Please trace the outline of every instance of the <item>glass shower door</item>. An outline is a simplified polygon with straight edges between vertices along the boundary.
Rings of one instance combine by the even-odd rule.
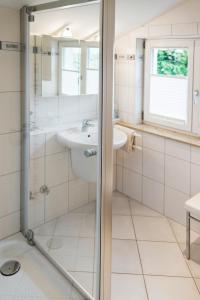
[[[29,135],[30,141],[29,203],[28,230],[35,244],[72,283],[79,288],[87,299],[92,299],[95,295],[96,283],[99,272],[100,248],[100,194],[101,172],[100,168],[101,150],[99,143],[99,119],[101,115],[99,108],[99,75],[101,67],[99,38],[100,34],[100,3],[93,3],[86,6],[65,7],[54,9],[42,10],[34,13],[34,22],[30,22],[29,49],[30,77],[30,91],[31,95],[29,105],[30,129]],[[87,23],[88,15],[93,15],[93,20]],[[70,33],[70,37],[65,37],[66,31]],[[72,24],[66,25],[70,20],[74,20]],[[54,19],[55,24],[51,25]],[[81,14],[82,19],[78,18]]]

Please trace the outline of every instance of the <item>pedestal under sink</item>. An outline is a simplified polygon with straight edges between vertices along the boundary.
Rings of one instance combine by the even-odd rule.
[[[97,161],[98,139],[98,133],[97,126],[92,127],[87,129],[87,131],[82,131],[80,126],[79,128],[78,126],[61,132],[57,133],[58,140],[61,144],[71,149],[72,170],[78,177],[86,181],[91,182],[96,182],[97,172]],[[113,135],[114,133],[113,142],[113,149],[119,149],[124,146],[127,141],[127,135],[120,130],[114,127]]]

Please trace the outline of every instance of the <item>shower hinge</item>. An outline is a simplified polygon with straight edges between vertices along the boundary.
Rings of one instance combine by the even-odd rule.
[[[25,238],[26,238],[29,245],[34,246],[35,245],[34,238],[34,234],[33,230],[30,229],[26,231],[25,234]]]

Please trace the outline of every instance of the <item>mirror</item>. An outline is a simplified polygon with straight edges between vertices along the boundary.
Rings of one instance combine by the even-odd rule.
[[[99,46],[98,42],[88,41],[83,41],[66,38],[58,38],[47,35],[41,36],[33,36],[33,51],[35,55],[35,90],[36,96],[47,97],[53,97],[59,95],[69,96],[88,95],[97,95],[99,87]]]

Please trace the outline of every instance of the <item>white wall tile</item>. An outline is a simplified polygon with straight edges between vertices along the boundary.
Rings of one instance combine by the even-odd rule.
[[[165,25],[161,24],[163,25],[150,25],[149,28],[149,36],[170,36],[171,34],[171,24],[163,24]]]
[[[88,183],[80,179],[78,179],[69,182],[69,209],[71,210],[79,207],[87,203],[88,203]]]
[[[66,97],[62,96],[64,97],[59,97],[59,117],[63,119],[64,119],[68,120],[66,119],[70,116],[68,115],[79,115],[79,97],[77,96],[68,96]]]
[[[196,23],[190,23],[186,24],[186,23],[184,24],[172,24],[172,35],[197,35],[198,31],[198,24]]]
[[[42,157],[45,155],[45,134],[37,134],[35,135],[31,134],[30,139],[30,153],[31,159]]]
[[[68,207],[68,187],[67,183],[54,187],[50,188],[50,192],[45,198],[45,221],[48,221],[53,219],[66,213],[67,213]]]
[[[15,91],[16,92],[20,91],[20,80],[21,76],[20,71],[20,54],[19,52],[11,51],[5,51],[1,50],[0,55],[0,63],[1,67],[0,72],[0,92],[11,92]]]
[[[89,196],[88,201],[96,201],[97,187],[96,183],[89,183],[88,186],[89,191],[88,189],[89,194],[88,196],[88,198]]]
[[[69,167],[68,160],[68,152],[65,152],[56,154],[46,156],[46,162],[45,166],[46,168],[45,172],[46,182],[47,186],[55,186],[62,183],[66,182],[68,179],[68,165]]]
[[[14,172],[19,171],[21,167],[20,164],[20,156],[21,154],[20,149],[21,151],[20,142],[20,133],[9,133],[11,134],[0,135],[0,146],[1,144],[0,151],[0,175],[1,175]]]
[[[136,149],[136,150],[130,153],[124,153],[124,167],[129,169],[133,171],[141,174],[142,172],[142,151],[138,149]]]
[[[65,147],[64,147],[59,143],[57,137],[57,133],[47,133],[46,136],[46,155],[49,155],[58,153],[63,152],[65,151]]]
[[[198,193],[200,192],[200,165],[192,164],[191,165],[191,195],[193,196]]]
[[[185,202],[189,199],[189,195],[178,191],[168,187],[166,187],[165,190],[165,215],[170,218],[174,220],[183,224],[185,224]]]
[[[161,137],[151,134],[147,133],[143,133],[143,147],[145,147],[156,151],[163,152],[164,152],[164,146],[165,148],[164,139],[165,138]]]
[[[117,165],[116,172],[116,185],[117,191],[122,192],[123,192],[123,169],[122,167]]]
[[[45,198],[44,194],[38,193],[36,194],[34,194],[34,199],[30,200],[29,205],[29,228],[33,229],[34,228],[44,223],[45,219],[44,212],[45,214]]]
[[[117,190],[116,189],[116,167],[117,169],[116,165],[113,165],[113,191]]]
[[[150,207],[155,210],[161,213],[165,212],[164,211],[164,184],[161,184],[155,181],[149,179],[145,177],[143,177],[143,197],[142,201],[146,206]]]
[[[1,6],[0,13],[0,40],[5,41],[21,42],[20,41],[20,11],[18,10],[8,8],[4,7]]]
[[[21,113],[21,93],[17,92],[8,93],[6,92],[4,93],[0,93],[0,133],[5,133],[9,132],[18,131],[21,129],[21,117],[20,119]]]
[[[20,228],[20,212],[16,212],[14,213],[2,218],[0,218],[0,239],[2,239],[18,232],[19,232]]]
[[[184,193],[189,194],[190,192],[190,163],[173,157],[169,156],[166,155],[165,162],[165,184],[170,187],[174,188],[174,189]]]
[[[0,177],[0,189],[1,193],[0,204],[0,217],[2,217],[12,213],[20,210],[20,172],[16,172],[18,173],[15,173],[3,176]]]
[[[164,154],[160,152],[158,152],[145,148],[143,148],[143,175],[147,177],[155,180],[161,183],[165,182],[164,181]]]
[[[197,147],[191,146],[191,162],[195,164],[199,164],[200,166],[200,147]]]
[[[30,191],[33,193],[37,193],[40,191],[40,187],[45,184],[45,161],[44,157],[42,157],[40,158],[34,159],[30,161]]]
[[[131,198],[141,202],[142,198],[142,175],[138,174],[128,170],[129,169],[124,169],[123,172],[123,192]]]
[[[124,151],[120,149],[120,150],[117,151],[117,165],[123,166],[124,164],[124,154],[125,152]]]
[[[166,139],[165,146],[165,150],[166,154],[188,161],[190,161],[190,145],[178,142],[168,139]]]

